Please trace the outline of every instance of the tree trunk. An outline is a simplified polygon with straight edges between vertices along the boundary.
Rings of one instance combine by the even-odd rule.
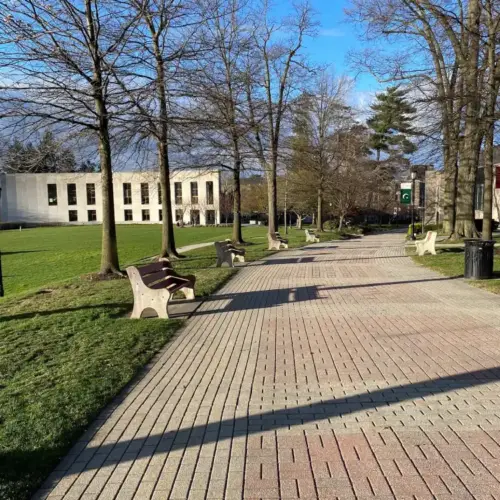
[[[338,227],[339,231],[342,231],[343,225],[344,217],[345,216],[341,215],[339,221],[339,225]]]
[[[454,234],[454,238],[472,238],[477,236],[474,223],[474,203],[475,181],[475,169],[472,169],[471,163],[468,159],[464,159],[463,164],[458,167],[458,183],[459,189],[457,195],[457,206]],[[470,155],[471,151],[465,154]]]
[[[268,232],[272,235],[278,231],[277,216],[277,188],[276,169],[273,164],[267,174],[268,188]]]
[[[162,244],[159,258],[173,257],[179,257],[175,244],[174,226],[172,214],[171,193],[170,186],[168,148],[167,141],[159,141],[157,145],[158,149],[160,180],[160,185],[162,196]]]
[[[457,157],[457,149],[456,144],[450,144],[446,149],[444,156],[444,179],[443,202],[443,230],[447,235],[451,236],[454,231],[456,215],[456,201],[458,174]],[[450,143],[454,140],[450,138]]]
[[[323,231],[323,193],[321,188],[318,189],[317,206],[317,222],[316,220],[317,226],[317,230],[321,232]]]
[[[493,201],[494,177],[494,165],[493,161],[494,143],[494,127],[489,126],[485,137],[484,158],[484,189],[483,212],[483,217],[482,240],[492,240],[492,223]]]
[[[481,7],[479,0],[470,0],[467,25],[469,41],[468,48],[468,56],[464,70],[464,82],[466,94],[465,123],[463,143],[458,170],[457,212],[455,226],[454,237],[472,238],[477,236],[474,221],[474,196],[479,150],[482,141],[479,120],[480,108],[479,89],[478,85],[479,75],[478,65],[480,48],[480,29]]]
[[[106,113],[104,103],[96,103],[96,109],[100,118],[99,143],[99,151],[101,172],[102,194],[102,242],[100,275],[116,274],[121,274],[120,270],[118,254],[114,204],[111,152],[108,127]]]
[[[233,219],[234,217],[233,224],[232,239],[234,243],[242,244],[244,243],[242,235],[241,220],[241,193],[240,176],[241,162],[238,156],[234,158],[233,178]]]
[[[495,111],[498,95],[499,84],[496,79],[497,73],[496,48],[497,44],[496,21],[493,9],[493,2],[490,1],[486,3],[486,15],[488,30],[488,41],[487,62],[489,71],[486,90],[487,94],[486,99],[485,116],[482,121],[486,124],[485,133],[484,160],[483,159],[484,171],[484,188],[482,240],[492,240],[492,225],[493,197],[496,180],[494,161]]]
[[[157,141],[157,145],[159,156],[159,163],[160,179],[162,195],[162,243],[160,253],[160,258],[169,257],[180,257],[176,250],[172,211],[170,184],[170,179],[168,149],[168,115],[165,80],[165,73],[163,57],[161,50],[158,44],[158,40],[154,38],[154,50],[156,61],[156,69],[157,97],[159,105],[159,119]]]
[[[93,57],[93,96],[98,125],[98,142],[101,172],[102,192],[102,242],[100,275],[121,274],[119,265],[114,207],[113,179],[111,149],[109,135],[109,119],[105,99],[102,70],[102,60],[99,50],[98,35],[96,30],[91,0],[85,0],[85,11],[88,37]]]

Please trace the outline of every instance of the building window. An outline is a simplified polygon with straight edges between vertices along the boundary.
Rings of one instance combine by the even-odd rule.
[[[157,186],[158,192],[158,204],[162,205],[162,196],[161,185],[162,184],[158,183],[158,188]]]
[[[48,202],[49,206],[56,206],[57,204],[57,185],[55,184],[49,184],[47,185],[48,189]]]
[[[175,204],[178,205],[182,205],[182,183],[180,182],[175,182],[174,186],[175,200]]]
[[[200,223],[200,211],[198,210],[191,210],[190,215],[191,224],[194,225],[199,225]]]
[[[183,221],[183,211],[182,209],[179,209],[175,210],[175,219],[177,223],[182,223]]]
[[[88,205],[96,205],[96,201],[95,184],[91,183],[93,184],[86,184],[87,206]]]
[[[482,211],[484,207],[484,184],[476,184],[475,197],[475,202],[474,206],[475,210],[477,210]]]
[[[132,203],[132,193],[131,184],[129,183],[124,183],[123,186],[123,201],[125,205],[133,204]]]
[[[191,204],[198,204],[198,183],[196,182],[191,182],[190,187],[191,185]]]
[[[142,221],[150,221],[150,213],[149,209],[143,209],[142,212]]]
[[[77,210],[69,210],[69,222],[77,222],[78,220],[78,214]]]
[[[76,205],[77,203],[77,197],[76,184],[68,184],[67,187],[68,205]]]
[[[145,205],[149,204],[149,187],[148,183],[141,183],[141,204]]]
[[[206,213],[206,224],[209,225],[215,225],[216,223],[215,214],[215,210],[207,210]]]
[[[124,210],[124,220],[127,221],[132,221],[133,219],[133,213],[131,209],[128,209]]]
[[[214,185],[212,181],[208,181],[207,183],[206,181],[206,196],[207,204],[209,205],[213,205],[214,203]]]
[[[88,221],[91,222],[97,221],[97,217],[96,210],[89,210],[87,211],[88,215]]]
[[[161,222],[163,219],[162,213],[162,209],[159,209],[158,213],[159,215],[159,221]]]

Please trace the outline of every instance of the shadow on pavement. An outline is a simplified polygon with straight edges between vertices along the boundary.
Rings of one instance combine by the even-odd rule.
[[[484,369],[375,390],[338,399],[333,399],[284,409],[280,409],[241,417],[227,419],[211,423],[160,433],[144,438],[131,439],[121,442],[86,448],[89,461],[85,469],[99,468],[105,460],[106,464],[123,463],[134,460],[140,451],[141,457],[150,456],[155,453],[172,451],[226,440],[236,436],[241,436],[281,429],[288,429],[320,420],[333,419],[344,415],[388,406],[424,397],[487,384],[500,380],[500,367]],[[98,454],[103,460],[91,460],[93,454]],[[2,458],[8,461],[8,456]]]
[[[214,314],[223,312],[264,309],[275,307],[285,304],[320,300],[327,297],[321,296],[321,292],[351,289],[370,288],[430,282],[439,282],[457,279],[460,277],[441,277],[435,278],[374,283],[365,283],[348,285],[328,286],[315,285],[309,286],[244,292],[240,293],[224,293],[207,297],[204,302],[204,306],[202,310],[197,310],[192,313],[192,316]],[[222,305],[214,305],[214,309],[207,308],[207,304],[227,301]]]

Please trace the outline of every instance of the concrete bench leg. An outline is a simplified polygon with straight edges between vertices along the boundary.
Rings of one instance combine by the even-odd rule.
[[[168,304],[171,298],[171,294],[166,290],[160,291],[147,289],[150,293],[145,292],[145,293],[134,294],[134,305],[131,317],[133,319],[138,319],[142,317],[142,315],[146,309],[153,309],[159,318],[164,319],[169,319],[168,312]]]

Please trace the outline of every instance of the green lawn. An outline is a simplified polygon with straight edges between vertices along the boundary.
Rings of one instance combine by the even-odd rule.
[[[408,252],[412,257],[414,261],[421,265],[425,266],[438,272],[446,276],[455,277],[461,277],[464,273],[464,248],[455,247],[436,249],[437,255],[427,255],[420,257],[416,255],[414,249],[409,246]],[[489,280],[468,280],[468,283],[474,286],[488,290],[494,293],[500,294],[500,254],[498,248],[495,253],[494,266],[494,275],[495,279]]]
[[[65,227],[52,227],[5,231],[0,231],[0,250],[2,254],[2,261],[6,294],[26,291],[87,273],[98,271],[100,262],[101,234],[101,226],[69,226]],[[139,260],[159,253],[161,242],[161,229],[159,225],[118,225],[118,241],[121,266],[125,266]],[[192,244],[213,241],[231,236],[231,227],[201,227],[197,228],[176,228],[176,243],[180,247]],[[264,230],[264,228],[249,228],[249,231]]]
[[[125,317],[132,307],[132,293],[127,279],[93,282],[77,277],[97,270],[99,262],[99,229],[94,227],[62,227],[0,232],[2,250],[8,252],[4,261],[7,297],[0,299],[0,499],[21,500],[28,499],[98,413],[134,376],[141,367],[165,344],[182,322],[169,320],[130,320]],[[187,258],[174,262],[178,272],[197,275],[196,295],[203,296],[212,293],[236,271],[214,268],[215,252],[212,246],[190,252]],[[121,226],[119,230],[120,258],[124,265],[155,254],[159,244],[160,232],[159,226]],[[229,236],[230,228],[186,228],[177,231],[179,246]],[[247,242],[247,261],[259,259],[268,255],[265,227],[248,227],[242,232]],[[291,248],[304,245],[304,231],[292,231],[289,237]],[[322,235],[323,240],[332,236]]]

